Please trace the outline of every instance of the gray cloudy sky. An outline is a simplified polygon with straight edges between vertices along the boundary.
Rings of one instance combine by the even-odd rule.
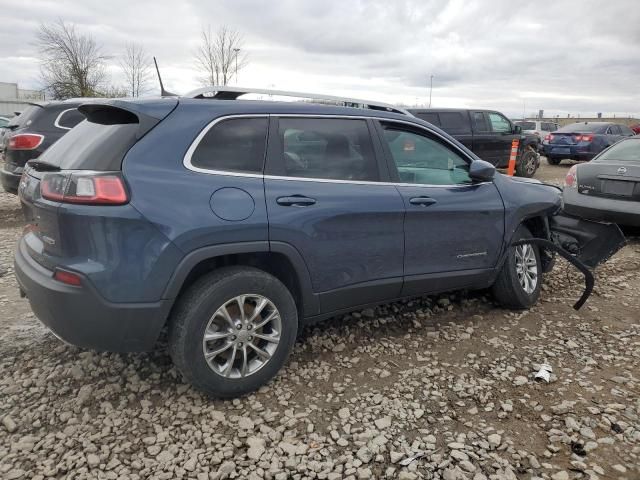
[[[199,86],[193,58],[202,25],[226,25],[243,33],[250,64],[239,75],[239,85],[318,92],[410,104],[427,104],[429,75],[434,74],[433,106],[495,107],[513,116],[545,109],[545,113],[593,115],[597,112],[640,115],[640,9],[637,0],[563,0],[520,2],[509,0],[480,1],[460,0],[209,0],[147,1],[121,0],[21,0],[0,9],[0,81],[18,82],[22,88],[37,88],[39,68],[34,38],[39,23],[61,19],[75,23],[80,31],[91,34],[114,59],[109,71],[115,84],[122,81],[115,57],[121,54],[127,40],[139,42],[160,61],[166,88],[181,93]]]

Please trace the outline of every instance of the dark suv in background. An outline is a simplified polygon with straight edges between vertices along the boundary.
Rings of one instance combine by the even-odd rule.
[[[560,214],[559,188],[494,174],[496,169],[440,130],[393,107],[369,102],[356,109],[357,100],[344,101],[352,107],[319,105],[305,102],[238,101],[244,91],[219,86],[212,96],[196,92],[189,98],[112,101],[83,105],[79,109],[87,118],[34,162],[28,163],[18,191],[27,224],[15,255],[15,274],[37,317],[62,339],[81,347],[115,351],[151,350],[164,326],[168,325],[169,351],[177,367],[190,382],[211,395],[229,397],[255,390],[275,375],[287,359],[301,325],[363,307],[406,297],[464,288],[477,289],[491,287],[496,300],[506,308],[525,309],[537,302],[544,273],[553,263],[533,240],[554,240],[580,254],[591,242],[612,239],[614,246],[590,259],[597,264],[618,248],[618,227],[593,223],[588,225]]]
[[[4,145],[2,150],[3,160],[0,172],[0,177],[4,190],[11,193],[17,193],[18,184],[26,162],[39,157],[46,149],[57,141],[85,117],[76,108],[81,104],[87,102],[86,98],[72,100],[30,104],[22,113],[10,121],[6,128],[10,130],[3,136]]]
[[[513,140],[517,138],[520,142],[516,164],[515,175],[523,177],[533,177],[539,165],[538,145],[539,141],[535,135],[526,135],[522,133],[522,128],[512,122],[500,112],[489,110],[450,109],[408,109],[413,115],[440,128],[455,138],[472,151],[480,158],[500,168],[507,168]]]

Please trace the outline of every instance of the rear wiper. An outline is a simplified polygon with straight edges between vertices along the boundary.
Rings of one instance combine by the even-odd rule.
[[[60,167],[49,163],[36,160],[30,160],[25,164],[29,167],[37,171],[41,172],[45,172],[60,171]]]

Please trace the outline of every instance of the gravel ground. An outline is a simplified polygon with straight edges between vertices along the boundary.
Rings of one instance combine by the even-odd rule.
[[[394,478],[405,479],[640,479],[640,242],[637,236],[607,264],[599,269],[596,291],[581,312],[570,308],[581,292],[582,279],[562,262],[545,280],[542,302],[529,311],[516,313],[497,308],[484,292],[426,297],[353,313],[304,330],[286,369],[271,384],[252,395],[231,401],[210,401],[181,381],[162,345],[149,354],[124,355],[84,351],[61,343],[33,317],[25,300],[19,298],[12,272],[12,249],[21,229],[16,199],[0,193],[0,372],[0,478],[27,478],[288,479]],[[543,166],[538,177],[558,182],[569,166]],[[554,367],[550,383],[537,383],[532,378],[542,362]]]

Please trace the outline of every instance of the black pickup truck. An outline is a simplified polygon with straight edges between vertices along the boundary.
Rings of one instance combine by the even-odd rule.
[[[451,135],[484,160],[489,162],[500,168],[507,168],[511,150],[512,140],[518,138],[520,142],[515,174],[522,177],[533,177],[539,165],[538,140],[534,135],[524,135],[520,126],[515,125],[506,117],[497,111],[485,110],[457,109],[434,109],[408,109],[413,115],[438,127]]]

